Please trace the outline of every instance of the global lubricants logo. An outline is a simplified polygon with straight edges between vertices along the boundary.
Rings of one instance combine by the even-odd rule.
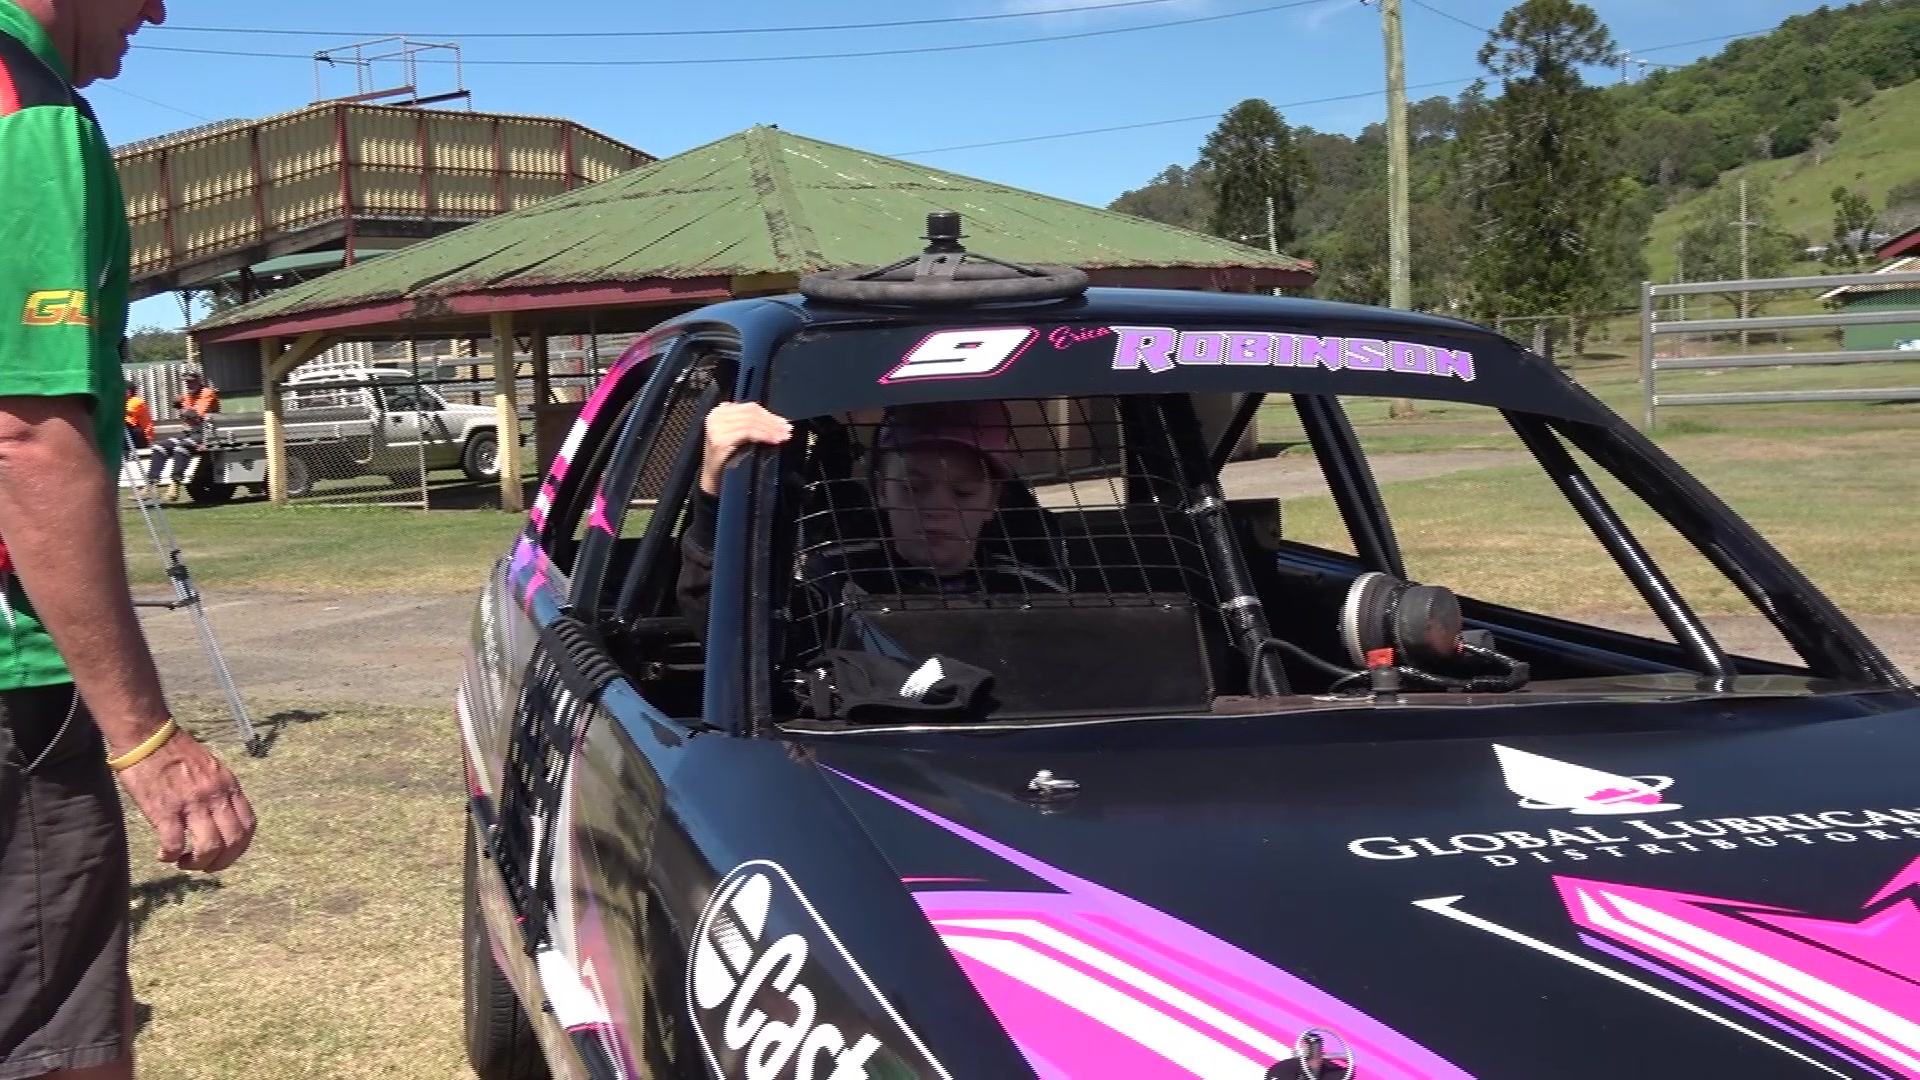
[[[1609,824],[1463,833],[1446,836],[1373,836],[1352,840],[1347,846],[1351,855],[1377,861],[1401,861],[1453,856],[1474,856],[1495,867],[1511,867],[1527,862],[1560,863],[1822,844],[1920,840],[1920,808],[1887,808],[1682,820],[1651,816],[1683,809],[1664,794],[1675,782],[1666,776],[1626,777],[1497,744],[1492,747],[1503,778],[1523,809],[1612,818]]]
[[[945,1071],[858,966],[781,865],[763,860],[741,864],[720,882],[697,924],[687,980],[689,1004],[696,1033],[717,1075],[755,1080],[864,1080],[885,1075],[948,1079]]]

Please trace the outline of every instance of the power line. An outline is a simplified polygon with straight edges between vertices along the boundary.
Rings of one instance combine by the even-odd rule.
[[[98,84],[115,92],[153,106],[181,114],[208,123],[216,122],[209,117],[141,95],[125,89],[110,81],[104,81]]]
[[[1407,1],[1430,12],[1457,23],[1485,34],[1491,34],[1493,31],[1452,14],[1446,11],[1420,0],[1409,0]]]
[[[1714,36],[1640,49],[1622,50],[1629,54],[1634,54],[1722,41],[1772,32],[1776,27]],[[1405,0],[1436,15],[1488,35],[1495,31],[1462,18],[1422,0]]]
[[[964,150],[995,147],[1178,124],[1220,119],[1225,113],[1212,113],[1201,115],[1010,139],[913,151],[888,155],[895,157],[908,157]],[[1278,104],[1273,106],[1278,111],[1384,95],[1383,89]],[[1447,85],[1458,85],[1474,81],[1471,77],[1433,81],[1409,85],[1406,89],[1421,89]]]
[[[847,52],[745,57],[605,60],[464,60],[464,66],[526,67],[530,66],[599,67],[623,67],[732,64],[848,59],[944,53],[1073,40],[1157,30],[1226,20],[1328,2],[1328,0],[1293,0],[1244,10],[1128,27],[1119,27],[1002,41]],[[133,48],[159,52],[258,58],[312,60],[313,55],[146,45]],[[451,60],[421,60],[417,63],[456,63]]]
[[[1709,43],[1769,33],[1779,27],[1768,28],[1709,37],[1639,49],[1625,50],[1635,54]]]
[[[891,154],[895,157],[909,157],[1022,144],[1220,119],[1225,113],[1207,114],[984,142],[949,146]],[[1280,111],[1314,105],[1384,95],[1385,89],[1288,103],[1273,106]],[[1730,34],[1632,50],[1635,54],[1707,43],[1770,32],[1770,29]],[[1422,89],[1470,83],[1476,78],[1458,78],[1411,84],[1406,89]],[[1419,5],[1436,11],[1425,3]]]
[[[326,37],[340,39],[426,36],[453,39],[530,39],[698,37],[901,28],[988,22],[1069,14],[1093,13],[1167,4],[1178,0],[1114,0],[1114,2],[1026,11],[1005,12],[979,15],[853,23],[786,26],[633,31],[599,31],[479,32],[430,35],[396,35],[378,32],[357,32],[267,28],[175,26],[165,25],[155,28],[172,32]]]

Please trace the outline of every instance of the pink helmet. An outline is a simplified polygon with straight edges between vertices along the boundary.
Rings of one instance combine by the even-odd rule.
[[[986,463],[991,472],[1002,479],[1010,479],[1014,476],[1011,426],[1004,406],[997,401],[963,401],[897,406],[888,410],[880,426],[876,441],[876,449],[902,451],[917,447],[943,444],[963,447],[977,453]]]

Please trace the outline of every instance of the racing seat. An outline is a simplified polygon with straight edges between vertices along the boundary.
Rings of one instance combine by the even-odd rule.
[[[1242,694],[1250,679],[1245,657],[1235,648],[1220,610],[1214,573],[1192,519],[1178,508],[1146,503],[1132,504],[1085,510],[1063,515],[1062,540],[1067,559],[1066,572],[1079,590],[1121,594],[1178,595],[1189,597],[1197,613],[1201,639],[1212,684],[1219,694]]]

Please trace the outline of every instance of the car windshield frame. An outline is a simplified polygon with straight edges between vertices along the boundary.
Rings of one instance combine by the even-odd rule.
[[[1007,311],[819,318],[749,356],[759,401],[797,420],[925,402],[1157,394],[1291,395],[1316,413],[1306,421],[1317,459],[1367,566],[1403,577],[1389,519],[1340,397],[1383,397],[1492,406],[1506,416],[1526,445],[1533,465],[1545,470],[1692,660],[1694,673],[1731,691],[1732,664],[1567,452],[1572,447],[1655,509],[1738,588],[1757,612],[1768,617],[1807,663],[1805,669],[1766,663],[1752,669],[1764,678],[1791,672],[1855,689],[1905,689],[1905,679],[1799,571],[1752,528],[1618,416],[1553,365],[1479,326],[1445,320],[1367,320],[1368,309],[1353,309],[1334,321],[1280,311],[1271,316],[1208,316],[1202,304],[1192,313],[1149,311],[1130,321],[1084,312],[1027,320]],[[1004,356],[981,358],[963,375],[913,369],[941,333],[1023,328],[1029,333],[1001,335]],[[1219,351],[1263,348],[1315,363],[1226,363]],[[1207,449],[1214,477],[1239,430],[1235,427]],[[1250,396],[1235,415],[1235,426],[1249,422],[1258,403]],[[779,485],[769,473],[751,486],[776,499]],[[778,471],[770,452],[758,469]]]

